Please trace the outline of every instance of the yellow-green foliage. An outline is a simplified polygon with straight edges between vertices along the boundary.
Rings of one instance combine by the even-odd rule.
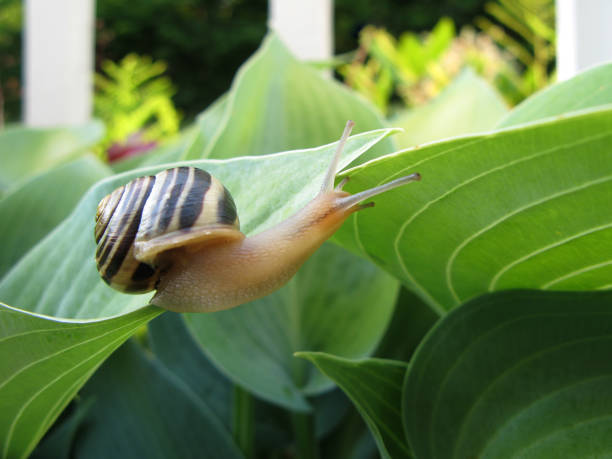
[[[549,23],[555,19],[547,6],[552,0],[523,0],[517,4],[504,0],[500,2],[487,4],[487,12],[505,25],[506,30],[512,30],[522,37],[525,44],[513,39],[499,26],[484,18],[479,18],[477,24],[488,33],[477,32],[467,26],[457,35],[451,18],[442,18],[430,32],[422,34],[407,31],[397,39],[385,30],[371,26],[364,28],[360,35],[360,45],[352,61],[338,68],[347,84],[368,98],[386,114],[390,111],[392,101],[399,100],[403,106],[411,107],[423,104],[435,96],[455,78],[464,66],[470,66],[499,90],[509,104],[513,105],[549,83],[551,62],[554,57],[554,28]]]
[[[178,132],[180,118],[171,99],[175,90],[169,79],[162,75],[166,69],[166,63],[159,61],[154,61],[150,58],[129,54],[118,63],[107,61],[102,64],[103,74],[95,74],[96,93],[94,99],[95,115],[105,122],[107,129],[107,136],[103,144],[104,149],[114,142],[124,142],[131,135],[139,133],[144,141],[162,141]]]
[[[553,69],[555,58],[555,15],[554,0],[499,0],[485,4],[485,9],[492,19],[485,17],[478,17],[475,23],[525,67],[525,71],[513,83],[519,93],[521,99],[526,97],[549,84],[554,77]]]

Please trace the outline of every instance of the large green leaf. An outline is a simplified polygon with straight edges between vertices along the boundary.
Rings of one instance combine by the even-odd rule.
[[[537,120],[561,115],[580,110],[612,104],[612,63],[608,63],[593,68],[581,73],[573,78],[556,84],[530,97],[508,114],[499,124],[500,128],[512,126]]]
[[[212,141],[221,130],[227,121],[226,111],[228,105],[229,93],[225,93],[214,102],[203,112],[197,118],[193,127],[195,134],[186,150],[182,159],[188,160],[204,158],[208,154],[207,147],[208,143]]]
[[[384,127],[383,121],[370,104],[349,91],[345,86],[320,74],[317,70],[293,57],[277,36],[270,33],[260,48],[240,69],[226,98],[218,102],[202,121],[203,134],[211,139],[199,155],[194,149],[190,153],[191,157],[227,158],[246,155],[257,155],[321,145],[336,140],[348,119],[355,120],[355,133]],[[387,139],[362,157],[361,161],[393,151],[391,139]]]
[[[138,175],[155,173],[159,168],[144,169],[109,178],[98,183],[86,194],[70,216],[42,241],[29,251],[11,271],[0,281],[0,298],[25,310],[58,317],[85,318],[104,318],[139,310],[136,314],[144,313],[142,307],[148,302],[148,295],[125,295],[111,289],[100,280],[94,262],[93,219],[98,200],[117,186]],[[325,167],[336,147],[332,144],[315,149],[251,158],[245,158],[227,161],[203,161],[192,163],[206,168],[221,179],[233,192],[247,234],[267,227],[279,221],[302,206],[316,193],[325,171]],[[34,366],[29,376],[37,388],[50,384],[57,390],[44,399],[62,408],[77,388],[75,382],[61,379],[56,382],[54,374]],[[352,137],[348,142],[341,164],[345,166],[388,134],[390,130],[381,130]],[[6,334],[27,332],[29,327],[35,327],[26,311],[14,311],[25,322],[21,329],[17,327],[19,320],[0,315],[0,324]],[[92,353],[76,353],[70,363],[77,366],[86,365]],[[27,403],[29,395],[25,391],[11,394],[12,403],[17,405]],[[11,354],[11,348],[0,342],[0,349]],[[82,384],[91,373],[86,373],[77,383]],[[51,397],[60,391],[65,398],[59,399]],[[281,203],[278,207],[271,208],[269,202]],[[121,337],[125,340],[134,329],[130,329],[129,333]],[[245,181],[243,177],[252,177],[252,181]],[[293,180],[285,180],[290,175]]]
[[[76,321],[60,320],[15,309],[0,303],[0,457],[26,457],[63,409],[100,364],[140,326],[161,312],[158,308],[148,307],[124,316],[100,321]]]
[[[212,314],[186,314],[185,319],[189,328],[210,358],[227,374],[241,385],[264,399],[297,410],[309,409],[305,396],[319,393],[332,385],[307,363],[293,358],[293,352],[301,350],[319,350],[354,358],[370,355],[382,336],[392,313],[397,290],[397,282],[369,263],[330,244],[322,247],[308,260],[287,286],[269,296],[237,308]]]
[[[243,457],[223,422],[193,391],[183,380],[170,371],[153,356],[147,356],[134,342],[128,342],[108,359],[79,394],[82,399],[93,400],[92,408],[88,413],[73,448],[73,458],[105,458],[112,456],[123,458],[139,457],[148,458],[238,458]]]
[[[612,224],[609,211],[612,192],[612,109],[600,109],[496,132],[491,134],[461,138],[401,152],[376,160],[346,172],[351,178],[347,190],[364,189],[410,172],[421,172],[422,181],[387,193],[375,199],[377,212],[360,212],[336,234],[336,241],[355,250],[360,249],[418,293],[438,311],[443,311],[484,292],[512,288],[569,289],[584,290],[602,288],[611,285]]]
[[[403,414],[408,438],[417,458],[553,458],[566,457],[577,458],[608,457],[612,447],[612,292],[556,292],[512,291],[483,296],[451,312],[433,330],[419,348],[409,368],[404,388]]]
[[[298,352],[295,356],[307,358],[314,363],[321,371],[332,379],[351,399],[356,407],[363,417],[376,441],[380,453],[383,458],[405,458],[410,456],[402,425],[401,404],[402,386],[407,365],[403,362],[391,360],[378,359],[350,360],[324,353],[316,352]]]
[[[0,162],[2,166],[0,170],[0,194],[19,181],[42,172],[47,169],[74,158],[85,151],[103,137],[104,126],[99,122],[93,122],[82,126],[71,128],[57,128],[51,129],[16,127],[10,127],[0,132]]]
[[[126,295],[113,290],[100,279],[94,262],[95,244],[93,237],[94,218],[98,201],[118,186],[137,176],[156,173],[162,166],[132,171],[103,180],[89,190],[69,217],[42,241],[26,254],[19,262],[0,282],[0,300],[30,311],[61,317],[82,318],[100,318],[125,313],[147,304],[150,295]],[[243,230],[247,235],[265,229],[282,220],[306,204],[317,192],[323,179],[326,167],[335,149],[335,143],[318,148],[258,157],[250,157],[224,161],[208,160],[186,163],[206,169],[221,180],[232,193],[239,212]],[[349,139],[341,163],[342,168],[392,132],[387,129],[354,136]]]
[[[96,182],[110,175],[110,169],[95,157],[87,155],[72,162],[58,166],[38,176],[27,180],[0,199],[0,240],[2,240],[2,251],[0,255],[0,278],[26,252],[64,219],[71,211],[84,193]]]
[[[491,130],[508,111],[507,107],[496,90],[470,68],[466,68],[442,93],[426,105],[418,107],[400,114],[388,123],[392,125],[403,128],[404,132],[393,138],[402,149],[436,140]]]

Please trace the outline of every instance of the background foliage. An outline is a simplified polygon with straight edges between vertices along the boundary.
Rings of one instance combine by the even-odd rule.
[[[149,56],[155,61],[165,61],[168,66],[168,76],[179,90],[173,100],[188,121],[228,89],[228,85],[239,66],[257,49],[266,32],[267,14],[267,0],[137,0],[128,4],[119,0],[96,0],[96,70],[101,71],[103,61],[118,62],[130,53]],[[336,49],[340,53],[356,49],[359,30],[367,24],[384,25],[394,34],[409,30],[429,30],[442,15],[452,17],[458,25],[470,23],[477,14],[482,13],[485,0],[473,0],[458,2],[451,0],[433,0],[424,4],[418,1],[386,0],[375,5],[368,1],[336,0],[334,24]],[[17,122],[21,112],[21,50],[22,0],[1,0],[0,5],[0,87],[4,93],[6,121]]]

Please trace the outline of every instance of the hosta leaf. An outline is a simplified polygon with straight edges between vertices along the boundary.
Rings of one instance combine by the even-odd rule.
[[[25,256],[0,282],[0,298],[32,312],[75,318],[103,318],[139,310],[136,314],[141,314],[150,295],[125,295],[111,289],[100,280],[94,264],[93,218],[98,200],[117,186],[138,175],[154,173],[161,168],[144,169],[113,177],[100,182],[91,189],[67,219]],[[302,206],[315,194],[324,175],[325,167],[336,146],[328,145],[319,148],[254,158],[244,158],[231,161],[200,161],[193,164],[206,168],[221,179],[232,191],[244,222],[243,229],[248,233],[260,230],[279,221]],[[381,130],[350,138],[342,162],[343,167],[387,135],[390,130]],[[49,397],[49,403],[57,404],[58,410],[66,404],[78,386],[71,381],[67,386],[59,379],[57,391],[62,390],[62,399]],[[31,377],[39,388],[54,382],[53,375],[35,367]],[[13,333],[17,322],[0,315],[0,324],[8,334]],[[13,404],[26,403],[29,395],[25,392],[11,395]],[[23,317],[25,330],[31,325],[25,310],[14,313]],[[75,357],[83,365],[91,355],[86,354]],[[82,376],[78,383],[83,384],[91,372]],[[0,342],[0,350],[11,352]],[[275,207],[271,206],[269,199],[280,204]],[[244,182],[244,177],[251,177],[253,181]],[[28,442],[35,437],[30,431]],[[37,438],[45,431],[41,428]],[[285,180],[290,175],[293,180]]]
[[[298,352],[296,356],[305,358],[313,362],[322,372],[328,376],[347,394],[363,417],[376,441],[381,456],[385,458],[395,458],[410,457],[408,445],[406,441],[402,425],[401,406],[402,386],[407,365],[403,362],[391,360],[377,359],[351,360],[320,352]]]
[[[157,315],[161,310],[151,307],[120,317],[99,321],[66,321],[38,315],[0,304],[0,457],[26,457],[63,409],[98,366],[141,325]]]
[[[397,289],[397,282],[369,263],[330,244],[322,247],[308,260],[286,287],[266,297],[235,309],[209,314],[186,314],[185,319],[189,329],[215,364],[240,385],[266,400],[297,410],[309,409],[305,396],[317,394],[332,387],[331,383],[307,363],[293,358],[293,352],[301,350],[319,350],[350,357],[368,356],[375,348],[382,336],[392,313]]]
[[[0,298],[7,303],[31,311],[55,316],[78,318],[101,318],[129,312],[146,304],[151,295],[127,295],[114,291],[103,282],[97,272],[94,259],[95,243],[93,236],[94,218],[99,200],[118,186],[137,176],[157,173],[162,167],[158,166],[129,172],[111,177],[97,184],[89,190],[69,217],[24,257],[0,282]],[[318,148],[258,157],[242,158],[226,161],[211,160],[186,163],[206,169],[221,180],[231,192],[237,204],[243,231],[247,234],[264,229],[285,218],[306,204],[318,191],[327,165],[335,148],[335,143]],[[343,167],[388,135],[391,130],[381,130],[354,136],[349,141],[341,163]]]
[[[206,146],[214,139],[217,134],[223,127],[227,121],[226,110],[228,105],[229,93],[225,93],[214,102],[203,112],[197,118],[193,127],[195,134],[187,148],[182,159],[188,160],[197,159],[202,159],[205,155]]]
[[[605,457],[612,449],[612,312],[612,292],[557,292],[511,291],[479,297],[448,314],[431,332],[416,352],[405,381],[403,414],[408,438],[417,458],[511,458]]]
[[[573,78],[553,85],[527,99],[507,115],[499,124],[500,128],[507,127],[590,108],[612,104],[612,63],[608,63],[590,69],[581,73]]]
[[[441,94],[427,104],[401,113],[389,122],[392,126],[404,128],[404,131],[393,138],[401,148],[411,147],[432,141],[461,135],[487,131],[493,129],[499,120],[507,113],[508,109],[498,93],[483,79],[475,74],[471,68],[466,68]]]
[[[105,127],[99,122],[93,122],[82,126],[71,128],[57,128],[51,129],[16,127],[10,127],[0,132],[0,162],[2,166],[0,170],[0,194],[19,181],[42,172],[47,169],[67,161],[86,151],[90,147],[102,138]]]
[[[83,194],[96,182],[110,175],[110,169],[95,157],[88,155],[69,163],[61,165],[24,182],[0,199],[0,239],[2,243],[2,251],[0,255],[0,278],[27,251],[63,220],[72,210]]]
[[[270,33],[260,48],[240,69],[234,81],[226,100],[222,100],[207,115],[205,132],[215,135],[198,157],[225,158],[247,155],[256,155],[315,146],[335,141],[348,119],[355,120],[355,133],[384,127],[382,120],[369,103],[350,92],[346,87],[335,81],[324,77],[317,70],[293,57],[278,37]],[[390,139],[386,139],[362,157],[361,161],[394,150]],[[220,112],[224,112],[221,127],[215,130],[208,128],[217,124]]]
[[[147,356],[134,342],[128,342],[108,359],[82,390],[80,396],[85,400],[93,400],[93,407],[88,413],[73,448],[73,457],[80,458],[134,457],[159,458],[177,457],[184,458],[238,458],[243,457],[226,427],[213,411],[181,379],[171,372],[153,356]]]
[[[336,240],[349,248],[359,248],[417,292],[438,311],[443,311],[484,292],[512,288],[567,289],[587,290],[608,287],[611,283],[612,224],[609,210],[612,191],[612,110],[600,109],[479,136],[459,138],[393,154],[346,172],[351,178],[347,190],[364,189],[410,172],[420,171],[423,181],[387,193],[376,198],[377,212],[360,212],[336,234]]]

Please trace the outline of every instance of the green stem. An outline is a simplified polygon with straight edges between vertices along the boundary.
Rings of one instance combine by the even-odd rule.
[[[243,452],[246,458],[250,458],[254,457],[254,431],[255,427],[254,418],[254,400],[250,393],[238,385],[234,385],[233,398],[233,435],[236,443]]]
[[[294,434],[295,444],[297,455],[297,459],[319,459],[319,454],[315,431],[314,418],[311,414],[306,413],[292,412],[292,423]]]

